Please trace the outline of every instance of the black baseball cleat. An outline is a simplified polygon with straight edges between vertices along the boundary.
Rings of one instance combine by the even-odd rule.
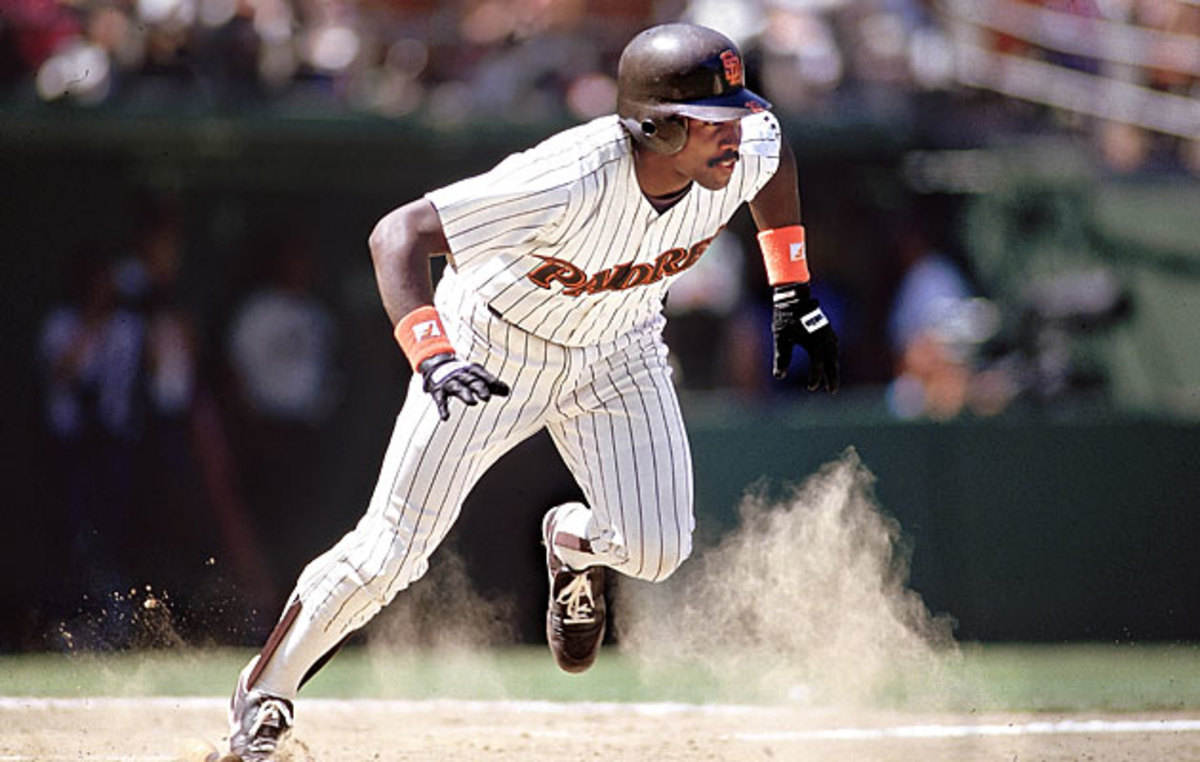
[[[230,704],[230,754],[222,758],[222,762],[264,762],[275,759],[274,755],[280,742],[290,730],[293,722],[293,705],[289,700],[260,691],[247,689],[247,679],[257,661],[257,657],[241,673]]]
[[[604,596],[605,569],[601,566],[594,566],[579,572],[570,569],[554,553],[555,540],[584,545],[588,541],[556,533],[556,518],[561,506],[553,509],[546,514],[542,527],[550,589],[546,621],[547,640],[558,667],[569,673],[579,673],[588,669],[595,661],[604,637],[606,625],[606,608]]]

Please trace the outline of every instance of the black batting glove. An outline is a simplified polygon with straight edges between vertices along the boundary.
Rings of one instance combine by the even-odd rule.
[[[829,393],[835,393],[839,386],[838,339],[829,321],[820,308],[818,300],[813,297],[807,283],[778,285],[774,288],[772,329],[774,340],[773,375],[779,379],[785,378],[792,358],[793,348],[798,345],[804,348],[810,358],[810,372],[807,385],[808,391],[817,391],[823,386]]]
[[[508,396],[509,387],[477,363],[464,361],[449,353],[441,353],[428,358],[420,363],[418,367],[424,378],[424,390],[434,398],[441,421],[449,420],[449,397],[455,397],[468,405],[474,406],[478,401],[487,401],[493,396]]]

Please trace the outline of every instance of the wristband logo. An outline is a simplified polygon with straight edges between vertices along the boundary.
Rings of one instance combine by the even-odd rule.
[[[415,341],[420,342],[441,337],[443,333],[438,320],[434,319],[415,323],[411,329]]]
[[[805,242],[802,241],[798,242],[793,242],[789,244],[789,260],[793,262],[800,262],[806,260]]]
[[[688,249],[680,247],[670,249],[658,255],[652,263],[622,263],[589,275],[573,263],[552,257],[537,255],[543,261],[525,277],[541,288],[549,289],[556,280],[562,285],[562,295],[574,297],[606,291],[620,291],[657,282],[668,276],[674,276],[693,266],[707,249],[716,235],[695,243]]]

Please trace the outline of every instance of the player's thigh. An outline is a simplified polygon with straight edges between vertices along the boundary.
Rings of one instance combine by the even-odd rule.
[[[591,364],[588,375],[573,396],[569,416],[550,425],[550,433],[600,522],[615,529],[623,539],[628,558],[621,571],[640,577],[658,579],[668,576],[690,552],[693,525],[693,478],[691,454],[678,401],[664,354],[652,345],[645,350]]]
[[[430,555],[436,550],[459,516],[464,499],[484,472],[501,456],[537,429],[539,422],[525,412],[532,408],[519,392],[470,407],[452,399],[450,420],[441,421],[432,398],[423,389],[420,376],[414,377],[387,447],[367,512],[352,531],[317,566],[312,575],[317,579],[339,564],[353,568],[364,580],[382,580],[390,592],[423,575]]]
[[[503,455],[533,433],[542,425],[523,385],[516,385],[509,397],[495,397],[472,406],[451,397],[449,421],[441,421],[431,396],[422,389],[421,379],[418,375],[413,380],[394,429],[371,501],[370,513],[402,512],[409,514],[412,521],[456,513],[466,496],[485,471]]]

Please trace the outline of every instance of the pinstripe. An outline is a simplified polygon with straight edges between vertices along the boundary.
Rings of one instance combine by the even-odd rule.
[[[629,522],[627,513],[628,501],[621,500],[624,481],[617,476],[621,473],[628,473],[630,469],[624,465],[625,461],[622,457],[623,450],[618,445],[615,418],[611,415],[605,415],[602,419],[606,427],[601,429],[601,435],[604,439],[605,445],[602,449],[606,449],[611,457],[611,471],[615,472],[610,480],[605,480],[612,485],[611,492],[604,489],[599,505],[592,507],[611,518],[615,510],[619,518],[616,523],[625,539],[626,544],[630,543]],[[605,402],[599,395],[599,387],[592,386],[597,393],[598,404],[602,410]],[[631,475],[636,479],[636,471]]]
[[[619,455],[615,450],[611,436],[611,427],[608,432],[610,436],[606,443],[601,430],[602,417],[592,414],[587,419],[591,424],[590,436],[594,442],[595,460],[599,467],[599,484],[593,484],[591,504],[594,510],[602,516],[603,520],[611,522],[615,519],[612,515],[613,502],[609,495],[610,470],[618,464]],[[587,403],[584,409],[593,414],[602,408],[602,402],[597,385],[597,373],[598,363],[594,361],[587,366],[590,378],[582,389],[590,393],[592,399]],[[617,527],[623,534],[625,530],[622,520]],[[611,475],[611,481],[616,481],[615,475]]]
[[[614,253],[618,259],[634,250],[630,243],[638,232],[636,224],[642,220],[626,221],[638,208],[638,198],[626,194],[630,186],[636,186],[636,180],[631,184],[629,179],[632,169],[632,161],[627,156],[618,164],[613,165],[602,177],[602,187],[598,189],[600,199],[610,197],[606,192],[609,188],[614,189],[615,198],[603,205],[606,213],[616,213],[616,220],[612,220],[613,214],[606,214],[606,224],[596,226],[597,239],[582,247],[583,259],[576,262],[586,271],[591,272],[605,263],[611,263]]]
[[[651,409],[662,410],[658,382],[659,373],[651,366],[651,357],[661,364],[652,336],[646,336],[641,339],[641,347],[634,359],[641,367],[641,372],[636,375],[640,382],[648,382],[648,385],[639,382],[636,398],[641,407],[643,419],[647,430],[641,439],[650,446],[651,477],[653,481],[651,490],[644,502],[655,511],[653,524],[661,540],[657,543],[658,557],[654,578],[660,577],[664,569],[666,546],[661,537],[665,524],[663,517],[664,506],[668,507],[673,515],[677,514],[678,502],[675,487],[674,459],[669,434],[664,425],[663,436],[656,435]],[[665,469],[660,462],[660,448],[665,436],[668,444],[666,457],[670,467]],[[670,485],[670,500],[661,500],[664,489],[663,480]],[[653,394],[657,405],[650,405],[649,394]]]
[[[671,509],[671,519],[675,528],[677,556],[669,566],[673,567],[681,562],[691,531],[691,509],[692,503],[690,449],[683,431],[683,420],[677,397],[668,375],[655,373],[651,375],[656,405],[650,406],[659,412],[664,433],[662,438],[655,437],[653,441],[663,443],[667,452],[668,464],[666,473],[670,474],[671,500],[667,504]],[[666,570],[660,564],[658,577]],[[659,516],[660,529],[666,525]],[[688,523],[686,531],[683,525],[685,518]],[[682,459],[682,464],[676,461],[677,456]],[[682,485],[683,495],[678,494]]]
[[[614,522],[628,541],[641,555],[648,546],[644,540],[658,523],[645,512],[650,509],[655,520],[660,516],[659,501],[668,503],[668,511],[676,517],[676,533],[680,510],[690,515],[690,502],[681,506],[674,483],[690,479],[690,474],[675,473],[673,454],[665,460],[673,465],[671,471],[663,471],[664,460],[656,448],[647,461],[636,446],[659,442],[659,433],[666,434],[668,446],[675,440],[663,411],[661,430],[649,412],[662,397],[662,387],[671,388],[653,336],[644,335],[631,346],[623,347],[605,362],[593,362],[590,373],[570,395],[574,417],[551,429],[569,466],[599,514]],[[661,548],[653,577],[663,573],[665,548]],[[650,561],[639,555],[637,568],[628,572],[641,575]],[[617,463],[613,470],[626,476],[610,477],[609,463]],[[593,463],[600,466],[599,475],[590,468]],[[671,484],[670,489],[660,489],[665,481]],[[671,405],[664,409],[679,412]]]
[[[481,290],[486,291],[494,279],[503,282],[510,282],[513,278],[513,271],[518,270],[524,271],[528,264],[521,259],[512,259],[499,270],[481,282]],[[503,314],[509,311],[511,307],[505,303],[504,298],[505,292],[503,291],[496,296],[491,298],[490,304]]]
[[[682,412],[679,405],[678,397],[668,377],[656,377],[657,398],[665,403],[659,407],[664,420],[664,426],[667,430],[667,442],[671,460],[671,473],[681,475],[684,490],[682,497],[676,496],[675,506],[687,506],[686,513],[682,513],[678,510],[673,512],[680,556],[675,562],[681,562],[689,547],[692,528],[694,522],[691,511],[693,500],[693,474],[690,445],[684,428]],[[673,488],[677,488],[679,483],[672,481]],[[681,459],[681,463],[675,462],[677,456]]]
[[[534,219],[523,225],[510,225],[503,228],[497,233],[486,237],[479,236],[471,243],[462,243],[459,251],[456,255],[456,259],[461,263],[469,262],[472,258],[471,251],[477,249],[486,253],[487,250],[499,247],[513,247],[521,245],[527,241],[545,225],[542,221]],[[469,232],[484,232],[495,227],[490,222],[487,226],[481,225]],[[464,239],[470,240],[465,232],[459,235]],[[521,215],[523,219],[528,215]]]
[[[511,226],[501,224],[558,208],[562,204],[556,203],[547,203],[541,206],[530,206],[527,200],[548,195],[561,190],[569,190],[569,185],[562,183],[551,188],[530,193],[524,196],[483,205],[464,211],[454,223],[456,235],[464,236],[486,227],[497,227],[504,230]],[[463,220],[470,217],[486,215],[482,221],[475,225],[468,227],[464,226]],[[497,208],[510,211],[505,214],[496,215],[492,212]]]
[[[355,541],[351,547],[345,549],[341,556],[331,556],[328,560],[327,570],[316,577],[318,581],[326,577],[338,563],[347,562],[351,559],[358,557],[373,557],[373,552],[361,553],[360,548],[373,544],[377,538],[363,534],[354,537]],[[368,511],[368,517],[376,517],[386,511],[387,503],[379,500],[380,492],[377,486]],[[398,462],[405,462],[415,442],[407,439],[397,455]],[[392,473],[388,494],[395,493],[401,473],[397,470]],[[414,396],[413,391],[417,381],[415,377],[410,385],[410,396]],[[384,475],[389,472],[385,471],[381,476],[381,480]],[[331,554],[339,549],[335,547]],[[393,445],[396,439],[393,435]]]
[[[635,545],[640,548],[637,570],[633,573],[639,577],[643,573],[646,561],[645,554],[646,521],[642,496],[642,464],[637,456],[639,439],[634,434],[632,416],[629,409],[629,396],[625,394],[617,394],[616,399],[620,406],[621,416],[611,416],[610,420],[624,422],[627,436],[629,441],[627,447],[623,449],[625,453],[635,455],[632,459],[632,468],[625,468],[627,472],[632,471],[633,477],[632,492],[634,497],[632,501],[620,500],[622,510],[630,501],[637,508],[637,522],[638,532]],[[616,391],[620,381],[610,375],[610,382]]]
[[[516,245],[529,237],[528,233],[540,230],[564,207],[564,203],[556,198],[544,199],[552,194],[559,196],[566,194],[566,188],[557,188],[491,205],[500,208],[500,213],[491,213],[477,224],[468,227],[460,226],[453,228],[455,237],[459,240],[458,258],[465,260],[472,249],[484,249]],[[533,208],[525,201],[536,198],[543,203]]]
[[[639,384],[637,395],[628,395],[634,398],[640,407],[641,420],[645,420],[646,430],[641,437],[631,431],[631,439],[636,443],[640,441],[650,445],[650,462],[649,477],[652,481],[650,494],[643,497],[639,495],[639,510],[644,505],[652,506],[656,514],[653,526],[662,527],[661,504],[653,498],[660,494],[659,477],[661,472],[658,460],[658,452],[655,443],[660,439],[654,434],[647,402]],[[639,380],[650,375],[645,353],[646,348],[641,346],[640,353],[632,360],[640,364],[643,372],[635,375]],[[663,558],[663,546],[661,541],[658,545],[659,555],[655,574],[656,578],[661,571]],[[626,361],[626,377],[635,377],[633,364],[627,354]],[[638,570],[639,575],[644,571],[646,558],[643,549],[642,564]],[[644,537],[646,532],[643,524],[642,532]]]
[[[579,396],[580,390],[577,385],[566,394],[569,399],[568,408],[572,413],[564,412],[559,406],[559,414],[563,419],[548,426],[551,436],[555,438],[561,437],[564,443],[559,448],[568,466],[583,490],[588,500],[594,505],[592,485],[595,476],[592,472],[591,463],[600,463],[598,457],[592,458],[587,457],[585,440],[580,429],[582,425],[580,417],[571,415],[575,411],[580,411],[584,409]],[[585,365],[590,365],[585,356],[584,361]]]
[[[534,161],[520,162],[520,153],[507,159],[486,175],[487,186],[499,188],[521,186],[540,186],[539,181],[549,177],[555,177],[574,168],[579,160],[578,144],[562,140],[559,135],[558,146],[554,147],[555,137],[542,144],[548,148],[546,157],[538,154]],[[615,133],[606,142],[596,145],[590,149],[594,154],[603,156],[622,141]],[[467,210],[459,215],[450,215],[442,221],[446,224],[454,225],[470,214],[489,207],[485,206]],[[594,124],[580,127],[580,132],[595,131]],[[468,179],[455,185],[469,184],[473,179]],[[612,163],[612,158],[604,163]]]

